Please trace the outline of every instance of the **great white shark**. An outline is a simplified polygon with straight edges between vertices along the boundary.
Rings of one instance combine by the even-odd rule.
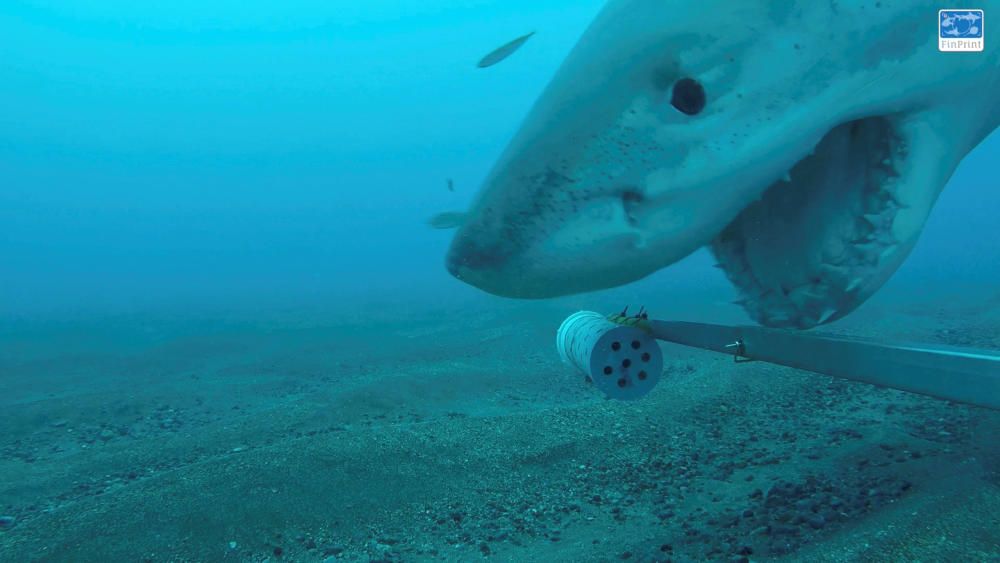
[[[925,0],[610,0],[594,20],[555,75],[488,176],[457,230],[445,260],[450,273],[492,294],[520,298],[545,298],[612,287],[642,278],[707,245],[741,295],[742,304],[753,319],[767,326],[807,328],[847,315],[878,290],[910,253],[939,193],[965,155],[1000,124],[1000,37],[986,37],[983,52],[939,52],[938,11],[952,4]],[[975,7],[1000,17],[1000,0],[978,0]]]

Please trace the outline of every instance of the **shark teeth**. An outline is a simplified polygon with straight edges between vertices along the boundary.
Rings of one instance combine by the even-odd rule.
[[[810,302],[824,298],[826,296],[818,288],[810,284],[797,287],[788,293],[788,297],[793,300],[800,303]]]
[[[906,209],[910,206],[900,199],[900,195],[897,190],[893,189],[884,189],[883,191],[887,196],[889,201],[898,209]]]
[[[777,326],[786,326],[792,323],[793,319],[789,311],[779,309],[775,310],[759,309],[758,314],[768,325]]]
[[[829,307],[822,311],[817,320],[817,324],[823,324],[827,322],[837,311],[835,308]]]
[[[884,222],[884,218],[882,214],[869,213],[861,215],[861,220],[868,224],[868,225],[874,229],[879,229]]]
[[[872,240],[875,234],[879,229],[877,223],[869,221],[865,219],[860,219],[855,227],[856,232],[855,239],[852,240],[852,243],[866,242]]]
[[[851,292],[860,287],[864,281],[864,278],[860,277],[856,277],[851,279],[849,283],[844,288],[846,292]]]
[[[720,266],[742,294],[732,303],[741,306],[757,321],[769,326],[808,328],[838,318],[851,309],[879,283],[879,268],[894,258],[899,248],[899,242],[893,232],[898,211],[907,207],[900,196],[903,186],[897,165],[906,154],[905,144],[891,129],[881,144],[868,146],[864,154],[870,157],[862,174],[847,176],[852,199],[844,209],[849,215],[840,219],[815,242],[821,246],[802,256],[762,258],[759,264],[749,251],[761,245],[752,238],[753,224],[748,225],[749,233],[734,229],[732,236],[721,236],[711,245]],[[771,198],[775,190],[788,190],[786,183],[793,182],[793,187],[809,188],[794,166],[758,196],[776,212],[788,212],[790,208]],[[809,156],[815,156],[822,147],[820,143],[809,151]],[[790,262],[788,269],[780,265]]]
[[[865,260],[872,263],[877,264],[878,259],[882,252],[882,246],[875,241],[873,240],[854,244],[854,249],[859,256]]]
[[[847,280],[849,273],[848,269],[844,267],[826,263],[820,264],[818,269],[825,283],[830,286],[836,287],[844,285]]]
[[[894,248],[901,242],[896,237],[890,228],[885,229],[881,229],[876,232],[874,239],[876,242],[889,249]]]

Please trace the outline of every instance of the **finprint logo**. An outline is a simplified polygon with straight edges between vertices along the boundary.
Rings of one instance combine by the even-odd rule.
[[[939,11],[938,21],[939,25],[939,50],[943,52],[980,52],[984,50],[984,11],[980,9],[950,9]]]

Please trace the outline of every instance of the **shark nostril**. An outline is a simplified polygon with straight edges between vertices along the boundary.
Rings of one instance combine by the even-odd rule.
[[[449,272],[457,277],[461,277],[459,274],[462,269],[479,270],[500,267],[506,260],[508,255],[499,243],[484,244],[481,242],[466,238],[467,239],[456,240],[448,254],[446,262],[446,266]]]
[[[638,207],[642,202],[644,198],[640,192],[630,189],[625,189],[621,195],[621,202],[624,215],[626,220],[629,224],[635,226],[638,220],[637,215]]]
[[[627,189],[623,191],[622,196],[623,201],[628,202],[639,202],[643,199],[643,195],[639,192],[631,189]]]

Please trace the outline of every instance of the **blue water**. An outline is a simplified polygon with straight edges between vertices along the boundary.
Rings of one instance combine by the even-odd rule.
[[[545,82],[598,8],[599,2],[514,3],[480,2],[465,5],[413,1],[363,7],[341,2],[269,3],[173,3],[157,8],[126,2],[14,2],[0,12],[0,96],[2,201],[3,308],[23,312],[83,307],[100,309],[222,300],[241,305],[290,299],[347,298],[361,292],[398,292],[406,288],[463,290],[441,267],[448,234],[426,229],[424,219],[441,210],[465,207],[484,174]],[[473,68],[480,56],[514,34],[535,28],[547,30],[523,53],[486,73]],[[454,178],[456,192],[447,192],[446,178]]]
[[[374,6],[337,2],[301,2],[285,5],[256,2],[177,2],[154,7],[130,2],[13,2],[7,3],[0,15],[0,134],[1,310],[22,313],[76,309],[103,310],[151,305],[231,302],[240,305],[296,299],[347,299],[360,293],[473,291],[448,277],[441,265],[449,234],[424,229],[425,218],[441,210],[464,208],[529,107],[602,2],[376,2]],[[1000,148],[995,135],[968,158],[940,199],[918,249],[897,277],[914,279],[995,278],[1000,272],[1000,249],[990,235],[1000,203],[1000,180],[988,170]],[[540,31],[520,53],[487,71],[473,68],[480,55],[529,29]],[[674,267],[668,283],[702,275],[702,260],[692,268]],[[446,178],[454,178],[456,192],[446,191]]]
[[[0,462],[0,512],[17,514],[18,526],[0,532],[0,544],[21,555],[19,535],[73,527],[38,515],[80,476],[57,483],[56,432],[68,427],[90,436],[90,451],[114,442],[100,433],[112,427],[123,448],[162,448],[177,459],[214,449],[253,448],[252,433],[236,437],[226,419],[241,405],[269,445],[288,437],[269,428],[299,428],[281,416],[301,408],[320,431],[420,411],[409,423],[526,412],[603,403],[584,394],[554,400],[563,387],[537,387],[536,373],[508,374],[501,360],[537,345],[538,363],[557,370],[550,341],[563,310],[532,311],[536,325],[518,325],[516,304],[486,295],[448,275],[443,261],[452,233],[428,228],[425,220],[439,211],[464,209],[537,96],[603,3],[597,0],[475,1],[406,0],[269,2],[242,0],[152,2],[7,0],[0,9],[0,320],[33,323],[3,330],[0,392],[19,405],[3,430],[27,449]],[[1000,135],[995,133],[967,157],[941,195],[913,254],[875,299],[877,313],[899,293],[918,300],[909,311],[943,308],[962,287],[990,295],[1000,278],[997,212],[1000,208]],[[271,521],[227,552],[239,532],[220,515],[195,543],[219,546],[194,560],[270,560],[376,559],[342,506],[309,521],[295,504],[277,506],[258,500],[251,504]],[[647,296],[691,311],[732,297],[729,285],[704,251],[631,286],[593,297],[596,307]],[[438,378],[447,362],[484,378],[490,394],[509,387],[528,399],[491,404],[482,390],[466,388],[462,401],[404,381],[371,388],[362,398],[327,398],[341,365],[367,377],[369,360],[386,373]],[[182,540],[159,544],[152,534],[136,539],[110,531],[102,547],[80,547],[87,529],[54,540],[50,556],[32,546],[30,560],[111,560],[126,552],[156,562],[191,557]],[[343,332],[301,334],[283,323],[256,333],[252,321],[286,309],[346,311],[380,308],[371,327],[352,317]],[[547,538],[536,553],[475,533],[454,561],[484,556],[483,541],[503,560],[586,560],[591,535],[573,536],[574,548],[560,556]],[[895,401],[905,406],[867,420],[906,410],[934,421],[945,416],[934,401],[876,394],[871,401],[851,395],[865,409]],[[305,488],[301,502],[337,494],[358,484],[311,490],[307,475],[353,474],[332,462],[293,472]],[[238,311],[251,327],[166,325],[162,318],[211,317],[219,311]],[[531,30],[537,32],[519,51],[495,67],[476,69],[475,62],[492,49]],[[863,308],[852,329],[892,334],[897,322]],[[478,316],[414,321],[420,308],[447,309],[474,302]],[[525,486],[565,450],[539,446],[527,464]],[[953,446],[963,457],[999,426],[988,417],[986,430],[952,446],[907,445],[930,453]],[[964,327],[957,312],[906,333],[926,337]],[[430,551],[396,549],[398,560],[446,559],[452,536]],[[455,470],[456,480],[439,485],[456,497],[477,472],[461,473],[451,459],[434,474]],[[567,437],[566,471],[600,461],[582,461],[588,449]],[[340,547],[316,550],[288,539],[295,532],[326,539]],[[714,360],[683,355],[671,369],[687,374]],[[144,423],[114,421],[103,404],[134,410]],[[927,425],[904,436],[958,435],[954,427]],[[386,351],[357,335],[368,332],[400,339]],[[81,514],[95,515],[118,502],[89,498]],[[868,446],[904,438],[867,427]],[[47,333],[47,324],[68,319],[94,324]],[[284,454],[249,463],[243,475],[273,466]],[[145,442],[188,432],[199,443]],[[761,410],[750,432],[766,432],[771,411]],[[578,481],[580,489],[616,478],[608,472]],[[646,528],[627,529],[622,537],[643,546]],[[981,505],[985,519],[996,515],[995,489]],[[948,423],[956,427],[987,416],[974,410]],[[148,527],[183,539],[175,521]],[[659,422],[672,429],[649,439],[663,444],[683,421]],[[456,338],[468,355],[456,360],[447,338]],[[135,539],[140,549],[102,552]],[[700,432],[714,422],[708,417],[688,422]],[[181,425],[171,409],[198,415]],[[326,454],[320,449],[301,456],[314,464]],[[434,491],[414,490],[411,498],[431,499]],[[345,337],[356,354],[335,351]],[[996,342],[988,338],[950,342],[983,345]],[[592,298],[577,296],[568,301],[578,309]],[[385,470],[398,456],[371,462]],[[607,420],[641,415],[617,410]],[[482,442],[485,431],[454,451]],[[978,301],[962,301],[963,310],[976,310]],[[416,511],[414,503],[387,506]],[[780,403],[762,394],[760,405]],[[395,306],[406,319],[394,324]]]

